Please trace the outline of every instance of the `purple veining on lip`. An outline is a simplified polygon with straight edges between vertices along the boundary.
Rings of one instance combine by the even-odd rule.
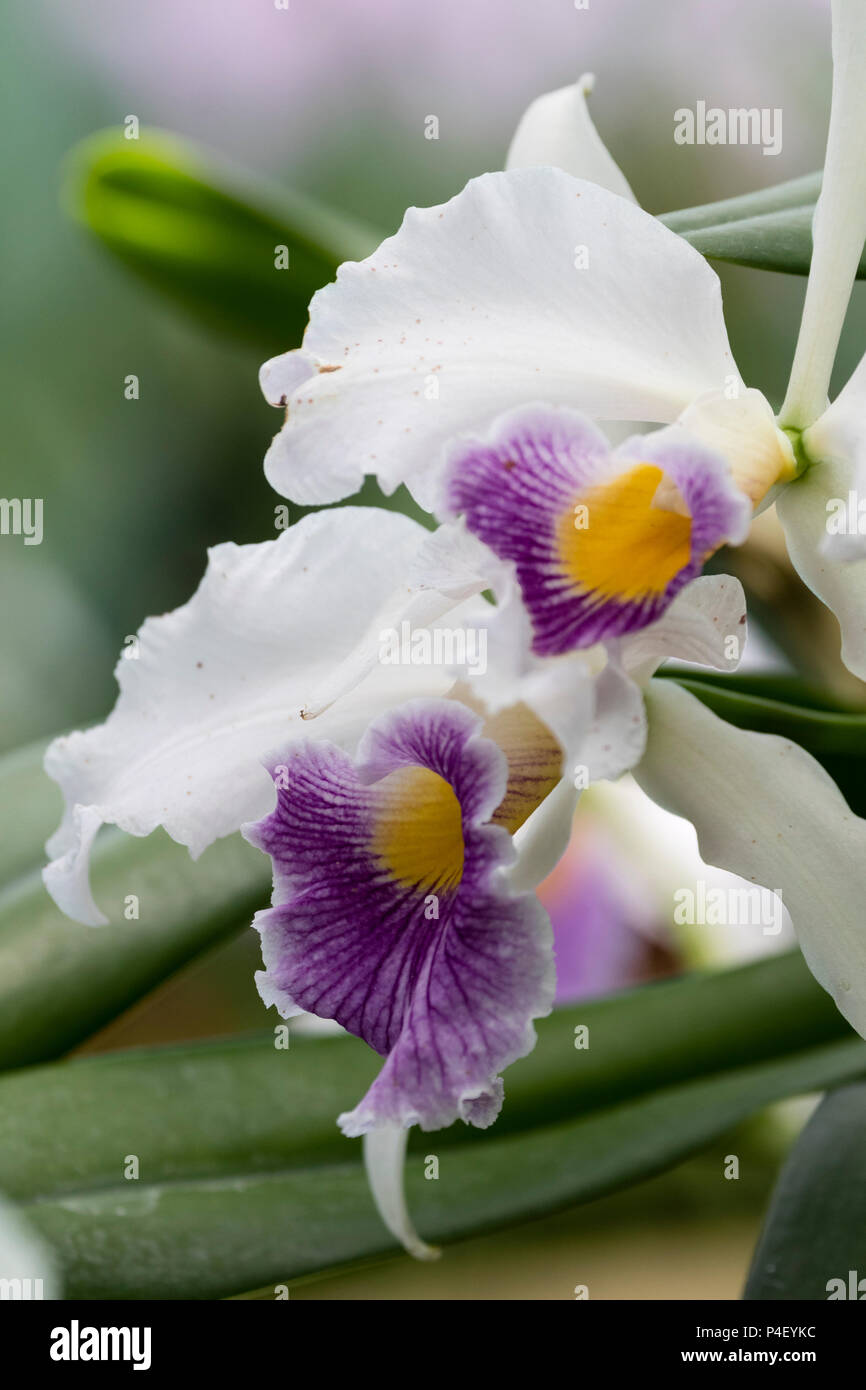
[[[355,1136],[385,1123],[441,1128],[460,1118],[483,1127],[495,1120],[503,1095],[500,1072],[535,1043],[531,1019],[549,1011],[554,990],[549,921],[534,894],[514,894],[502,870],[514,857],[508,832],[486,823],[503,796],[506,778],[505,757],[492,741],[479,736],[479,717],[454,701],[415,700],[372,724],[354,760],[326,742],[297,746],[272,765],[278,792],[275,811],[244,834],[273,858],[275,887],[272,907],[256,916],[266,969],[257,977],[262,998],[286,1016],[301,1009],[338,1021],[386,1058],[381,1072],[355,1110],[339,1118],[345,1133]],[[437,919],[426,917],[430,885],[409,886],[392,876],[372,848],[378,818],[393,799],[388,774],[407,767],[426,768],[448,781],[460,805],[464,860],[460,883],[439,895]]]
[[[665,432],[636,437],[613,453],[605,436],[585,417],[568,410],[532,405],[499,418],[486,439],[463,439],[453,445],[448,459],[445,505],[450,515],[464,514],[469,528],[503,560],[513,561],[533,630],[533,649],[540,656],[556,655],[638,630],[657,620],[684,586],[699,574],[707,556],[727,540],[741,538],[750,503],[734,484],[723,457],[697,442],[672,438]],[[564,571],[557,549],[557,526],[583,493],[626,472],[641,462],[659,466],[678,490],[691,517],[690,558],[661,592],[650,592],[638,599],[613,598],[580,588]]]

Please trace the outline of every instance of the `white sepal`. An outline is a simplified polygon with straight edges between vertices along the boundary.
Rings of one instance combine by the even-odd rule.
[[[540,96],[531,103],[520,120],[507,155],[506,169],[551,166],[604,187],[613,193],[636,202],[630,186],[600,137],[590,116],[586,99],[594,89],[594,74],[585,73],[575,83]]]
[[[264,463],[274,489],[300,503],[332,502],[354,491],[365,474],[375,474],[387,493],[404,481],[423,507],[437,509],[445,443],[460,434],[482,432],[497,415],[521,402],[563,403],[603,421],[672,422],[696,397],[740,382],[727,342],[718,278],[694,248],[628,200],[554,168],[528,168],[481,176],[445,205],[408,211],[400,230],[366,260],[341,266],[336,281],[313,296],[303,349],[280,367],[275,397],[295,371],[302,380],[288,398],[287,418]],[[320,369],[307,380],[311,360]]]
[[[669,681],[653,681],[647,692],[649,730],[646,754],[633,775],[650,797],[665,809],[690,821],[697,830],[701,856],[706,863],[731,871],[752,883],[779,894],[789,913],[806,961],[815,978],[833,997],[841,1013],[861,1036],[866,1035],[866,927],[862,908],[866,893],[866,822],[852,813],[838,788],[818,762],[797,745],[781,737],[738,729],[715,715],[687,691]]]
[[[301,714],[311,694],[351,655],[361,633],[404,581],[429,533],[405,516],[369,508],[346,508],[306,517],[275,540],[255,545],[219,545],[210,552],[207,571],[192,600],[174,612],[145,621],[131,656],[120,660],[116,673],[120,690],[116,707],[103,725],[55,740],[46,752],[46,771],[62,786],[66,804],[63,821],[47,847],[55,861],[44,871],[46,885],[62,910],[77,920],[96,925],[107,920],[92,898],[88,884],[89,851],[100,824],[109,823],[140,837],[161,825],[196,858],[211,842],[266,814],[273,803],[273,785],[261,759],[312,732]],[[358,672],[357,686],[317,721],[316,736],[331,739],[351,751],[372,717],[416,695],[444,695],[452,682],[443,670],[431,667],[378,665]]]

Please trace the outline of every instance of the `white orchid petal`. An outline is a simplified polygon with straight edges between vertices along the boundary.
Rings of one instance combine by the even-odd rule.
[[[819,543],[820,552],[832,560],[844,563],[866,557],[866,534],[860,534],[859,502],[866,498],[866,355],[841,392],[821,417],[803,435],[803,446],[809,458],[832,465],[832,471],[824,476],[832,477],[838,490],[834,497],[836,517],[831,524],[830,513],[825,514],[824,534]]]
[[[304,710],[304,718],[315,717],[348,690],[354,688],[373,668],[381,656],[383,636],[386,632],[402,633],[404,624],[414,633],[449,613],[449,629],[474,627],[486,629],[488,617],[493,611],[487,603],[470,604],[463,602],[489,587],[493,556],[461,523],[442,526],[425,537],[411,561],[398,588],[378,612],[345,661],[335,668],[311,693]]]
[[[537,658],[531,651],[531,626],[511,564],[498,563],[493,556],[492,586],[496,591],[499,602],[496,607],[488,607],[485,617],[488,637],[486,670],[479,673],[461,672],[468,695],[479,700],[488,713],[495,714],[522,704],[527,706],[555,737],[563,751],[563,768],[570,769],[579,761],[586,761],[583,749],[590,732],[596,709],[595,679],[604,662],[604,652],[599,648],[596,661],[590,661],[584,652],[576,652],[554,659]]]
[[[671,428],[670,435],[679,430],[716,450],[728,461],[734,482],[757,508],[764,503],[775,486],[796,476],[797,465],[791,440],[777,427],[771,406],[761,392],[753,388],[739,389],[732,396],[723,391],[702,396],[690,404]],[[745,539],[744,535],[730,538],[735,544]]]
[[[378,1211],[386,1227],[412,1256],[420,1260],[434,1260],[441,1254],[439,1249],[428,1245],[419,1237],[409,1217],[404,1190],[404,1173],[408,1130],[402,1126],[386,1125],[367,1132],[363,1137],[364,1159],[369,1185]]]
[[[832,0],[833,95],[822,185],[812,227],[813,251],[800,332],[786,398],[780,414],[781,424],[803,429],[811,425],[825,409],[832,370],[848,303],[866,238],[866,160],[862,157],[866,136],[866,7],[861,0]]]
[[[828,504],[840,500],[847,504],[850,474],[847,463],[829,460],[815,464],[782,492],[776,504],[779,517],[784,529],[789,556],[800,577],[834,614],[839,622],[842,637],[841,656],[847,668],[862,679],[866,679],[866,559],[844,564],[826,554]]]
[[[219,545],[210,552],[207,573],[193,598],[179,610],[143,624],[135,659],[121,659],[116,672],[120,690],[117,706],[103,725],[56,740],[46,754],[46,770],[61,785],[67,805],[62,825],[47,846],[56,859],[45,872],[45,884],[63,910],[82,922],[105,922],[87,887],[88,852],[99,823],[113,823],[132,835],[148,835],[160,824],[196,858],[210,842],[266,814],[274,799],[272,780],[260,761],[270,750],[311,734],[300,714],[311,691],[351,654],[359,634],[403,581],[428,533],[403,515],[366,508],[346,508],[306,517],[274,541],[245,546]],[[415,695],[443,695],[452,683],[444,672],[431,667],[402,666],[373,669],[351,697],[323,715],[316,732],[351,749],[370,719],[383,710]]]
[[[740,581],[728,575],[704,575],[693,581],[680,593],[662,617],[655,623],[623,639],[621,645],[622,660],[626,670],[642,681],[648,679],[662,662],[669,659],[700,664],[724,671],[733,671],[738,665],[746,640],[746,600]]]
[[[591,781],[616,779],[635,764],[643,754],[646,735],[646,718],[641,690],[621,665],[617,656],[613,655],[594,683],[594,708],[593,719],[579,753],[580,762],[585,765]]]
[[[0,1277],[4,1290],[3,1297],[12,1296],[5,1293],[6,1281],[23,1281],[28,1292],[21,1292],[20,1297],[38,1299],[59,1299],[61,1295],[56,1258],[40,1236],[29,1227],[22,1212],[4,1199],[0,1199]]]
[[[556,169],[527,169],[481,176],[441,208],[410,209],[400,230],[365,261],[341,266],[336,282],[315,294],[302,352],[328,366],[290,397],[285,426],[270,448],[264,468],[275,489],[299,502],[332,501],[357,487],[365,473],[375,473],[387,492],[404,480],[421,503],[431,509],[440,502],[438,480],[444,443],[464,431],[484,430],[496,415],[521,403],[568,404],[597,419],[669,423],[697,396],[739,380],[728,346],[717,276],[690,245],[627,200]]]
[[[525,681],[524,700],[556,735],[564,751],[562,779],[515,834],[514,841],[518,856],[509,876],[516,892],[535,888],[555,867],[567,847],[580,790],[592,782],[615,779],[641,759],[645,747],[646,725],[642,693],[612,657],[596,678],[588,682],[585,669],[579,670],[574,659],[568,658],[559,662],[548,661],[544,678],[548,686],[542,699],[533,689],[533,681]]]
[[[562,751],[566,780],[573,781],[579,769],[586,782],[618,777],[642,755],[645,731],[641,689],[616,659],[616,643],[610,654],[602,644],[553,658],[539,658],[531,652],[531,625],[510,561],[491,571],[491,586],[497,591],[498,605],[487,612],[488,658],[486,671],[468,681],[468,689],[492,714],[522,704],[527,706],[555,737]],[[648,649],[656,652],[655,642]]]
[[[780,894],[791,917],[805,959],[816,979],[833,997],[841,1013],[861,1035],[866,1034],[866,933],[862,905],[866,892],[866,822],[853,814],[832,779],[809,754],[784,738],[737,729],[716,716],[687,691],[668,681],[653,681],[647,693],[649,732],[646,755],[634,774],[641,787],[662,807],[689,820],[697,829],[702,859]]]
[[[263,394],[268,403],[274,406],[285,406],[292,391],[316,373],[318,369],[314,359],[301,351],[291,351],[270,359],[263,364],[259,372],[259,384]]]
[[[68,832],[71,846],[43,869],[43,880],[50,895],[64,914],[74,920],[89,925],[100,926],[109,925],[109,919],[96,904],[91,891],[89,875],[90,857],[95,838],[105,820],[99,807],[73,804]],[[49,842],[49,853],[57,852],[57,839]],[[67,833],[64,828],[62,844]]]
[[[603,143],[589,114],[586,98],[594,88],[594,75],[586,72],[573,84],[545,94],[533,101],[521,118],[507,154],[506,170],[550,165],[596,184],[632,201],[637,201],[626,179]]]
[[[513,836],[517,857],[508,874],[509,883],[514,892],[532,891],[553,871],[568,846],[579,792],[570,778],[563,778]]]

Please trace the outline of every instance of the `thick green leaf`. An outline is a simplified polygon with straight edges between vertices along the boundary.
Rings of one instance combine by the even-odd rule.
[[[212,846],[196,864],[161,831],[144,840],[113,836],[94,854],[92,875],[96,897],[112,920],[108,927],[85,927],[65,919],[49,898],[37,872],[0,896],[0,1067],[13,1067],[58,1056],[88,1037],[191,959],[249,923],[256,909],[268,903],[271,878],[265,858],[236,836]],[[139,920],[125,920],[125,904],[132,894],[139,900]]]
[[[822,173],[817,172],[746,194],[707,204],[681,209],[662,215],[660,220],[677,232],[682,234],[744,220],[784,210],[796,209],[816,202],[822,182]]]
[[[57,788],[43,772],[41,743],[0,760],[0,1005],[0,1067],[18,1066],[55,1057],[82,1041],[188,961],[249,922],[254,911],[267,903],[271,887],[268,860],[237,836],[214,845],[194,865],[186,850],[160,832],[142,841],[108,831],[93,854],[93,890],[112,921],[107,928],[84,927],[66,919],[53,904],[43,887],[39,867],[45,858],[42,843],[59,822],[60,800]],[[138,898],[139,919],[126,920],[126,903],[131,894]]]
[[[676,680],[721,717],[737,727],[775,734],[791,739],[813,755],[834,779],[851,807],[859,816],[866,816],[866,713],[836,709],[811,707],[752,692],[736,679],[690,678],[676,673]]]
[[[43,761],[46,743],[41,741],[19,749],[0,758],[0,892],[25,873],[41,866],[45,861],[44,842],[58,825],[63,807],[62,796],[57,786],[43,771]]]
[[[108,1183],[117,1175],[117,1153],[137,1152],[149,1180],[210,1176],[262,1169],[345,1157],[346,1143],[335,1128],[335,1115],[355,1105],[379,1066],[377,1058],[357,1039],[293,1040],[290,1050],[278,1050],[271,1033],[262,1038],[110,1054],[12,1073],[0,1078],[0,1191],[28,1200]],[[666,1086],[850,1039],[851,1031],[831,1001],[810,976],[798,952],[792,952],[730,971],[689,976],[560,1010],[539,1023],[537,1049],[508,1070],[506,1103],[497,1134],[557,1121]],[[436,1137],[438,1145],[485,1142],[482,1132],[458,1125]],[[589,1048],[575,1049],[575,1026],[589,1028]],[[422,1147],[430,1136],[416,1136]]]
[[[148,130],[135,141],[112,129],[88,138],[73,152],[66,186],[72,212],[126,265],[205,324],[250,342],[264,355],[297,345],[305,328],[308,302],[315,290],[332,280],[341,261],[367,256],[381,238],[377,234],[301,196],[237,173],[194,145],[164,132]],[[278,270],[275,261],[278,247],[288,247],[289,268]]]
[[[295,1040],[284,1052],[267,1038],[107,1055],[13,1073],[0,1078],[0,1188],[26,1205],[36,1225],[59,1247],[71,1296],[210,1297],[229,1294],[382,1252],[391,1246],[370,1205],[355,1146],[338,1135],[334,1117],[355,1103],[378,1068],[377,1059],[356,1039]],[[508,1071],[506,1105],[495,1130],[481,1133],[460,1125],[435,1136],[415,1134],[409,1163],[413,1202],[426,1235],[447,1239],[522,1219],[600,1194],[674,1163],[754,1110],[782,1096],[838,1083],[866,1073],[865,1051],[794,953],[716,975],[688,977],[560,1011],[541,1023],[536,1051]],[[424,1154],[440,1154],[441,1180],[431,1185],[420,1174]],[[133,1154],[139,1162],[139,1181],[124,1180],[124,1166]],[[576,1026],[589,1028],[589,1049],[574,1048]]]
[[[684,238],[705,257],[754,268],[806,276],[809,270],[812,250],[811,229],[815,206],[808,205],[683,233]],[[861,266],[860,277],[865,272]]]
[[[358,1160],[264,1172],[243,1164],[223,1177],[152,1181],[143,1157],[140,1182],[124,1181],[119,1175],[135,1148],[128,1140],[114,1153],[115,1179],[107,1188],[74,1191],[24,1206],[30,1221],[58,1251],[68,1297],[192,1299],[228,1296],[388,1252],[394,1246],[374,1212]],[[857,1041],[837,1044],[662,1091],[567,1122],[499,1137],[489,1131],[483,1144],[442,1149],[439,1136],[425,1136],[424,1150],[440,1154],[439,1182],[424,1181],[422,1157],[409,1158],[408,1198],[420,1229],[430,1239],[447,1241],[511,1224],[596,1197],[668,1167],[723,1133],[755,1110],[793,1093],[826,1087],[865,1073],[866,1049]],[[232,1111],[220,1100],[221,1123],[243,1129],[246,1109],[257,1102],[254,1092],[231,1086]]]
[[[752,1300],[826,1300],[832,1292],[838,1298],[866,1298],[866,1104],[866,1085],[862,1082],[836,1090],[823,1100],[788,1157],[771,1202],[765,1226],[757,1246],[743,1297]]]
[[[811,227],[822,174],[816,173],[768,189],[715,203],[664,214],[660,220],[683,237],[706,257],[760,269],[808,275],[812,250]],[[859,267],[858,278],[866,278],[866,257],[865,253]]]
[[[835,694],[791,673],[774,671],[753,671],[726,673],[704,670],[699,672],[672,663],[658,672],[658,676],[682,680],[698,680],[703,687],[708,684],[730,692],[778,701],[786,705],[838,714],[866,714],[866,709],[840,700]]]

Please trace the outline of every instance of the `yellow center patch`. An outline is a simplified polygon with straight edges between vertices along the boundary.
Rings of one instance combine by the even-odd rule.
[[[561,516],[556,535],[558,558],[567,576],[578,588],[595,592],[600,598],[624,601],[638,600],[649,594],[662,594],[675,575],[690,562],[692,521],[677,490],[666,479],[663,470],[654,464],[640,463],[626,473],[579,496],[574,510]],[[663,481],[664,506],[654,499]]]
[[[378,785],[385,802],[378,814],[371,848],[390,877],[403,885],[427,893],[443,893],[456,889],[462,878],[464,863],[464,846],[460,805],[451,785],[435,772],[421,767],[400,768],[389,775]]]

